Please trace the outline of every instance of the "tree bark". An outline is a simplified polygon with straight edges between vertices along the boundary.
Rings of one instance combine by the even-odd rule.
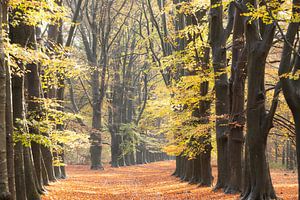
[[[10,199],[9,186],[8,182],[7,155],[7,150],[6,129],[6,99],[7,101],[6,92],[6,83],[7,71],[4,52],[4,46],[3,42],[4,40],[2,24],[3,20],[3,14],[5,13],[1,4],[0,9],[0,62],[0,199],[2,200],[6,200]]]
[[[3,60],[6,68],[6,109],[5,113],[6,133],[6,143],[7,161],[8,181],[9,187],[9,191],[11,195],[10,199],[15,200],[16,198],[15,180],[14,163],[14,154],[13,133],[13,117],[12,96],[12,89],[11,74],[11,70],[6,60]],[[2,4],[2,26],[5,31],[8,32],[9,27],[8,26],[8,8],[7,1],[3,1]]]
[[[237,8],[235,11],[235,16],[233,34],[232,61],[230,84],[229,86],[230,90],[230,110],[229,123],[228,146],[228,180],[227,185],[225,189],[225,193],[233,194],[241,192],[242,170],[242,162],[243,134],[243,130],[245,122],[244,112],[245,94],[244,92],[246,75],[246,61],[247,53],[244,47],[244,41],[243,37],[244,30],[242,17],[240,12]]]
[[[12,83],[13,105],[13,111],[14,123],[14,127],[20,130],[24,129],[24,124],[18,122],[18,119],[24,120],[25,119],[24,96],[24,77],[21,77],[14,75],[12,77]],[[15,152],[14,160],[15,166],[15,178],[16,194],[16,198],[19,200],[27,200],[26,194],[25,175],[24,166],[23,147],[22,143],[20,141],[16,143],[14,148]]]
[[[28,98],[28,110],[29,114],[28,117],[30,120],[34,120],[38,122],[39,122],[40,118],[40,111],[41,113],[39,101],[40,95],[40,83],[38,70],[38,66],[35,64],[30,64],[26,66],[28,71],[27,75],[27,79],[28,83],[26,84],[27,86]],[[34,165],[37,177],[37,179],[39,187],[43,190],[42,185],[43,187],[42,170],[42,163],[41,144],[35,143],[37,142],[32,142],[31,146],[32,150]],[[29,126],[29,133],[39,135],[40,133],[37,127]],[[32,33],[34,34],[34,32],[32,29]],[[32,42],[32,39],[29,41]]]
[[[226,42],[232,29],[233,18],[232,16],[233,6],[234,5],[230,4],[228,9],[229,15],[228,24],[225,30],[223,27],[223,11],[222,0],[211,0],[212,7],[210,11],[210,44],[212,48],[212,53],[213,65],[215,76],[215,83],[216,105],[216,129],[217,151],[217,156],[218,174],[217,183],[215,187],[216,191],[218,189],[226,188],[228,179],[228,160],[227,155],[228,141],[226,135],[227,128],[228,123],[229,105],[228,90],[229,92],[228,78],[226,70],[227,66],[226,46]]]
[[[245,182],[246,187],[244,189],[242,197],[243,200],[270,199],[275,199],[276,197],[270,176],[269,167],[266,158],[266,151],[267,139],[270,128],[269,124],[272,120],[273,116],[269,116],[266,112],[266,107],[265,103],[266,99],[265,92],[265,66],[267,57],[272,44],[275,32],[275,25],[273,24],[262,26],[263,32],[263,39],[260,39],[257,34],[259,30],[255,23],[250,24],[246,21],[245,28],[247,51],[247,61],[248,85],[247,108],[247,124],[246,147],[247,154],[245,159],[246,171]]]
[[[35,200],[40,198],[36,182],[36,174],[32,158],[32,153],[30,147],[25,147],[23,148],[21,143],[15,146],[16,155],[15,160],[16,167],[18,165],[15,170],[16,176],[16,187],[17,199],[23,199],[24,192],[26,191],[27,198]],[[23,131],[28,131],[28,128],[25,122],[25,113],[24,82],[24,73],[21,77],[13,76],[13,91],[14,123],[18,130],[21,135]],[[34,32],[31,27],[21,23],[17,26],[14,27],[10,26],[10,38],[12,43],[18,44],[24,47],[26,46],[28,41],[29,37],[33,37]],[[19,65],[20,70],[23,72],[25,71],[24,67],[21,62]],[[25,174],[25,183],[23,178]],[[26,190],[24,189],[26,183]],[[20,190],[25,190],[21,192]]]

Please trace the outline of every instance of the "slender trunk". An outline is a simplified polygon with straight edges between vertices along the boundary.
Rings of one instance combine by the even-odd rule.
[[[58,72],[57,77],[59,81],[59,86],[57,90],[57,99],[60,106],[59,107],[57,110],[61,112],[64,112],[64,103],[65,83],[65,78],[63,73]],[[61,147],[61,151],[59,155],[61,163],[61,165],[59,166],[61,174],[61,177],[59,177],[63,179],[67,178],[65,167],[65,161],[64,144],[62,143],[58,145],[62,146]],[[62,18],[59,23],[57,39],[57,44],[61,46],[64,46],[63,35],[63,23]],[[64,132],[64,124],[58,124],[57,127],[58,131]],[[59,1],[57,2],[59,6],[63,6],[63,1]]]
[[[6,143],[7,161],[8,181],[9,187],[9,191],[11,195],[10,199],[15,200],[16,198],[15,179],[14,164],[14,154],[13,133],[13,117],[12,96],[12,89],[11,74],[11,70],[6,60],[3,60],[4,63],[6,68],[6,108],[5,112],[6,134]],[[7,1],[3,1],[5,2],[2,2],[2,26],[5,31],[8,32],[9,27],[8,26],[8,14]]]
[[[14,200],[16,199],[15,177],[15,173],[14,170],[15,166],[14,161],[14,153],[13,132],[13,116],[12,95],[12,88],[11,75],[10,68],[6,64],[7,69],[6,86],[6,95],[7,93],[6,100],[6,134],[7,140],[6,138],[7,150],[7,166],[8,172],[9,190],[11,194],[11,199]]]
[[[94,170],[102,170],[103,168],[101,161],[102,148],[101,139],[101,135],[100,131],[101,127],[101,111],[100,96],[99,87],[100,89],[99,80],[100,82],[99,72],[97,68],[93,73],[92,80],[93,100],[93,117],[92,126],[95,130],[96,131],[92,132],[90,137],[91,143],[90,151],[91,155],[91,169]]]
[[[27,78],[28,83],[26,84],[28,88],[27,90],[28,92],[28,110],[29,114],[28,118],[36,121],[39,122],[40,116],[40,106],[38,100],[40,97],[40,83],[38,70],[38,66],[35,64],[31,64],[26,66],[28,71]],[[38,186],[42,189],[43,184],[42,173],[42,162],[41,145],[35,142],[32,142],[31,147],[32,147],[32,151],[35,170],[37,176]],[[39,135],[40,133],[37,127],[31,126],[29,126],[29,131],[31,134],[35,134]]]
[[[6,94],[6,77],[7,77],[6,71],[7,69],[5,65],[5,59],[3,43],[3,32],[2,28],[3,14],[3,8],[1,4],[0,9],[0,62],[0,199],[3,200],[8,200],[10,197],[8,180],[7,161],[7,154],[6,127],[6,99],[7,101]]]
[[[60,103],[60,107],[58,109],[59,111],[64,112],[64,91],[65,87],[64,82],[64,78],[60,77],[60,86],[57,92],[57,99],[58,99]],[[68,177],[67,176],[65,168],[65,161],[64,144],[62,143],[58,145],[60,145],[62,150],[61,149],[61,154],[60,152],[59,157],[61,161],[62,166],[59,166],[61,175],[60,178],[64,179]],[[64,125],[62,124],[58,124],[57,127],[58,130],[62,132],[64,131]]]
[[[14,127],[18,130],[23,130],[25,125],[24,126],[24,122],[19,123],[19,119],[24,120],[25,118],[24,96],[24,77],[20,77],[15,75],[13,75],[12,80],[12,93],[13,99],[13,111]],[[23,146],[21,142],[20,141],[15,144],[14,149],[15,153],[14,157],[15,169],[15,179],[16,195],[16,199],[21,200],[27,200],[26,192],[25,175],[24,165]],[[22,132],[18,132],[19,135]]]
[[[285,147],[283,146],[285,146],[283,143],[282,152],[282,166],[286,165],[285,164]]]
[[[298,183],[300,183],[300,115],[298,112],[298,114],[294,116],[296,135],[296,148],[297,162],[298,178]],[[298,200],[300,200],[300,188],[298,184]]]

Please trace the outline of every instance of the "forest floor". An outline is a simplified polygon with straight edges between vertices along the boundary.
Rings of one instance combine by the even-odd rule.
[[[211,188],[205,188],[183,182],[171,175],[175,167],[175,161],[167,161],[141,165],[117,168],[106,167],[104,171],[91,171],[88,166],[67,166],[68,179],[53,183],[47,187],[48,193],[41,200],[184,200],[211,200],[216,199],[221,200],[234,199],[238,199],[238,195],[225,195],[221,192],[213,192]],[[285,200],[293,200],[297,199],[297,180],[296,173],[279,170],[273,170],[272,173],[273,182],[278,196]],[[213,167],[213,172],[215,178],[216,176],[216,167]]]

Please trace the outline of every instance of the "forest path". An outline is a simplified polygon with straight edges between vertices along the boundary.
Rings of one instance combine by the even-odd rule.
[[[220,200],[229,199],[238,199],[238,195],[225,195],[221,192],[212,192],[212,188],[200,188],[196,185],[190,185],[186,182],[182,182],[177,178],[170,176],[174,170],[175,166],[175,161],[166,161],[162,162],[158,162],[145,165],[141,165],[117,168],[106,167],[105,171],[91,171],[88,166],[67,166],[68,179],[53,183],[47,187],[48,194],[42,197],[43,200],[178,200],[182,199],[191,200],[211,200],[216,199]],[[296,173],[294,173],[277,170],[272,172],[273,181],[278,195],[284,199],[292,200],[297,199],[297,184]],[[216,169],[214,166],[213,171],[214,177],[216,177]]]

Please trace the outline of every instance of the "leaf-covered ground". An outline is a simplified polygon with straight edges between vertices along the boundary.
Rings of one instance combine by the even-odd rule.
[[[183,199],[188,200],[193,199],[197,200],[230,199],[238,199],[238,195],[225,195],[221,192],[213,192],[211,188],[202,188],[195,185],[190,185],[177,179],[169,175],[174,171],[175,164],[172,160],[144,165],[132,166],[120,168],[112,168],[108,167],[103,171],[90,171],[88,166],[67,166],[68,179],[53,183],[47,187],[48,194],[42,197],[43,200],[178,200]],[[296,173],[277,170],[272,172],[273,182],[275,186],[278,196],[284,199],[293,200],[297,199],[297,182]],[[214,175],[216,178],[216,169],[213,168]]]

